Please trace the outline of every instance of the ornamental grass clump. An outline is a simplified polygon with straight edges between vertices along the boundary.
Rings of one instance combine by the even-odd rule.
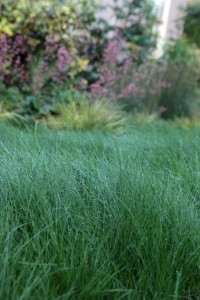
[[[49,116],[44,122],[49,126],[53,128],[62,129],[69,129],[88,130],[94,128],[99,128],[106,131],[122,132],[124,131],[127,120],[126,114],[115,104],[110,103],[102,99],[100,100],[89,101],[88,99],[83,99],[79,102],[73,100],[68,103],[70,104],[62,104],[58,106],[58,111],[59,115],[57,117],[53,116]]]

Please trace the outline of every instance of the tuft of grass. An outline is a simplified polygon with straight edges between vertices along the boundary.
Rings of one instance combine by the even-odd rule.
[[[24,119],[21,116],[13,111],[9,111],[5,109],[4,109],[3,105],[0,104],[0,121],[6,121],[8,120],[15,121],[19,119]]]
[[[147,112],[142,112],[138,113],[134,113],[132,116],[131,121],[132,124],[149,124],[157,120],[158,120],[159,116],[159,114],[157,113],[151,113],[151,114]]]
[[[177,125],[186,130],[190,130],[198,128],[200,128],[200,116],[198,115],[194,115],[188,118],[175,118],[175,120],[174,120]]]
[[[6,125],[0,124],[0,275],[0,299],[10,300],[67,299],[136,299],[140,300],[156,299],[160,300],[177,299],[199,299],[200,291],[200,130],[188,132],[165,122],[155,122],[145,125],[136,127],[128,133],[118,136],[104,133],[98,130],[88,132],[72,131],[50,131],[39,126],[34,129],[22,130]]]
[[[51,116],[44,122],[49,126],[58,129],[71,129],[86,130],[94,128],[99,128],[106,131],[123,132],[125,128],[125,124],[127,120],[125,113],[123,113],[118,106],[102,100],[100,101],[97,100],[92,102],[86,99],[79,102],[75,101],[70,101],[69,104],[61,104],[58,109],[59,111],[59,116],[55,117]]]

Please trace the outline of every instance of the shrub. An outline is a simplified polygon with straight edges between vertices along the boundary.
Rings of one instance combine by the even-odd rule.
[[[68,86],[74,82],[74,78],[87,67],[88,61],[89,60],[79,57],[76,49],[71,49],[64,46],[56,39],[49,38],[45,41],[43,52],[38,56],[32,53],[29,42],[23,35],[17,35],[14,37],[9,37],[6,35],[2,35],[0,39],[0,52],[1,56],[0,61],[0,80],[7,86],[17,85],[22,91],[24,86],[28,85],[31,92],[35,94],[53,82],[59,84],[63,82],[69,82]]]
[[[6,109],[10,111],[11,110],[16,110],[18,107],[23,101],[23,97],[18,88],[14,87],[6,87],[1,81],[0,83],[0,102],[2,106]]]
[[[199,29],[200,25],[200,1],[198,0],[194,1],[191,1],[190,5],[188,6],[186,10],[186,14],[184,22],[184,32],[187,38],[191,43],[195,43],[199,48],[200,46],[200,33]]]
[[[101,64],[104,52],[110,42],[110,38],[119,39],[126,41],[126,46],[132,56],[137,55],[137,65],[141,64],[152,50],[156,47],[156,38],[155,31],[153,29],[157,21],[153,8],[154,4],[152,0],[139,0],[135,1],[129,0],[118,0],[110,2],[112,3],[109,8],[113,17],[114,22],[105,19],[102,12],[102,18],[97,18],[91,28],[90,33],[91,35],[87,42],[87,46],[85,50],[90,60],[88,71],[84,73],[85,79],[86,77],[90,85],[98,80],[98,69]],[[98,8],[104,10],[105,10],[105,6],[103,5]]]
[[[198,80],[199,56],[198,52],[195,47],[191,47],[186,41],[181,40],[172,45],[168,46],[165,53],[164,57],[166,64],[166,68],[165,72],[164,77],[166,81],[170,80],[171,84],[171,89],[163,90],[160,99],[160,106],[163,106],[167,108],[163,115],[166,118],[172,118],[176,116],[181,117],[189,116],[196,108],[197,101],[198,97]]]
[[[89,33],[88,29],[94,19],[94,9],[93,0],[85,0],[77,2],[68,0],[50,0],[34,1],[30,2],[23,0],[16,1],[4,0],[0,3],[1,18],[0,29],[0,71],[1,91],[3,86],[18,89],[25,99],[21,112],[26,108],[28,113],[33,109],[33,114],[35,111],[41,111],[37,100],[44,99],[50,106],[54,85],[61,86],[65,85],[64,89],[78,88],[81,89],[84,81],[81,77],[81,73],[87,68],[88,63],[87,54],[81,51],[82,45],[88,37]],[[3,90],[3,94],[7,93]],[[30,101],[30,94],[32,98]]]
[[[0,34],[5,34],[9,36],[14,36],[17,34],[21,34],[27,38],[35,50],[42,49],[47,36],[50,36],[66,42],[69,44],[73,44],[85,31],[94,19],[94,4],[93,0],[82,0],[78,1],[68,0],[34,0],[30,2],[25,0],[14,1],[10,0],[2,0],[0,4],[1,18]]]
[[[1,55],[0,60],[0,78],[1,84],[0,88],[2,101],[7,103],[10,107],[19,108],[22,113],[33,113],[38,112],[43,114],[45,113],[44,106],[45,103],[45,109],[49,107],[46,111],[51,111],[50,107],[54,102],[55,86],[62,90],[69,90],[73,87],[81,90],[83,85],[88,85],[79,75],[87,66],[88,60],[78,57],[77,52],[60,45],[59,42],[49,39],[45,44],[45,48],[43,54],[39,57],[36,55],[29,54],[29,47],[22,36],[18,35],[11,38],[3,34],[0,40],[0,51]]]
[[[172,83],[172,85],[170,89],[163,91],[160,100],[160,106],[163,106],[167,108],[163,115],[166,118],[171,118],[177,116],[181,117],[190,115],[194,111],[196,107],[196,101],[198,96],[197,83],[197,75],[193,67],[182,64],[175,64],[174,61],[168,61],[167,68],[165,74],[165,80],[169,79]]]
[[[0,74],[2,101],[7,103],[10,95],[10,102],[9,106],[24,115],[43,115],[55,113],[54,107],[60,97],[58,88],[64,93],[76,89],[80,91],[88,91],[88,82],[99,84],[99,76],[102,86],[106,88],[105,83],[101,81],[103,76],[107,76],[106,63],[106,54],[109,58],[109,51],[113,51],[112,45],[113,41],[108,41],[107,32],[114,29],[111,25],[99,39],[95,31],[96,26],[91,26],[94,21],[95,0],[82,0],[78,2],[71,0],[46,0],[29,2],[25,0],[14,1],[8,0],[2,0],[0,4],[1,17],[0,30]],[[119,12],[117,0],[113,9],[117,19],[123,21],[115,29],[115,35],[123,38],[126,42],[126,52],[121,51],[122,55],[129,55],[126,59],[122,57],[116,59],[116,75],[116,85],[122,73],[125,82],[123,87],[122,96],[130,92],[133,86],[128,78],[136,74],[129,71],[138,65],[138,57],[133,61],[128,59],[135,50],[135,44],[138,53],[138,46],[146,49],[150,47],[152,35],[151,29],[155,21],[150,0],[132,2],[125,1],[123,11]],[[142,87],[137,86],[134,91],[137,95],[129,95],[125,97],[132,105],[135,100],[137,106],[140,101],[135,99],[141,97]],[[119,94],[112,86],[113,93]],[[139,84],[144,85],[143,78]],[[104,61],[102,67],[102,54]],[[126,69],[130,63],[130,69]],[[101,27],[100,32],[105,29]],[[5,90],[9,89],[9,93]]]
[[[116,24],[116,28],[117,36],[125,38],[128,42],[136,44],[142,47],[146,51],[156,46],[156,42],[155,35],[153,31],[153,27],[157,21],[157,19],[153,9],[154,5],[153,1],[149,0],[135,0],[137,1],[125,0],[123,1],[123,5],[121,5],[119,0],[116,0],[113,9],[117,20]]]
[[[169,88],[170,84],[162,79],[163,75],[163,65],[155,62],[146,61],[138,66],[136,62],[134,61],[126,50],[124,41],[111,40],[104,52],[103,62],[99,69],[99,80],[91,86],[92,93],[97,96],[101,95],[113,101],[121,101],[127,110],[132,110],[136,111],[145,110],[149,112],[153,112],[158,109],[158,97],[162,90]]]
[[[181,63],[189,65],[194,65],[196,64],[198,59],[199,53],[198,49],[193,45],[190,44],[187,39],[183,38],[183,39],[178,40],[174,43],[167,44],[165,47],[164,51],[165,51],[164,55],[164,59],[168,60],[172,60],[176,63]]]
[[[125,39],[128,43],[131,48],[135,50],[135,48],[139,49],[140,54],[140,58],[146,57],[149,50],[156,47],[156,36],[153,30],[154,25],[156,24],[157,20],[156,16],[154,12],[154,5],[153,1],[149,0],[138,0],[134,1],[130,0],[123,0],[125,1],[115,0],[110,8],[113,14],[114,24],[110,23],[109,21],[101,20],[101,25],[98,32],[100,37],[108,34],[116,38]]]
[[[60,129],[69,129],[88,130],[92,128],[99,128],[108,131],[120,132],[124,130],[126,119],[125,115],[117,106],[107,102],[103,100],[90,101],[86,99],[83,99],[79,102],[74,100],[67,104],[61,104],[58,108],[59,116],[55,117],[49,116],[44,123],[53,128]]]

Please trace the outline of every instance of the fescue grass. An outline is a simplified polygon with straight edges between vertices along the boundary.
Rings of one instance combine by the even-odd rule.
[[[148,125],[140,125],[122,136],[106,135],[99,131],[83,132],[52,132],[47,129],[38,127],[34,130],[20,130],[7,125],[0,124],[0,249],[0,299],[30,300],[102,299],[139,299],[143,300],[156,299],[160,300],[171,299],[200,299],[200,142],[200,130],[186,132],[173,125],[156,122]]]

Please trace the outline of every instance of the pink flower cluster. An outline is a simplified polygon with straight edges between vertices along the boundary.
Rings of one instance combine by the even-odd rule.
[[[48,37],[45,44],[45,47],[40,54],[39,58],[35,48],[28,43],[22,35],[18,34],[14,37],[10,37],[4,34],[0,38],[0,79],[8,86],[16,85],[20,88],[28,84],[31,88],[33,93],[37,93],[44,87],[46,82],[53,79],[58,82],[62,82],[68,80],[69,76],[69,71],[73,58],[74,60],[72,53],[64,45],[63,47],[58,39]]]
[[[117,63],[118,63],[119,57],[120,54],[124,44],[121,40],[119,41],[114,39],[109,42],[104,52],[103,56],[103,60],[104,62],[109,64],[109,66],[114,67],[116,67]]]
[[[164,73],[163,66],[159,66],[158,64],[149,62],[145,62],[138,66],[130,56],[125,56],[124,60],[120,62],[120,57],[123,57],[124,45],[123,41],[111,40],[108,45],[104,52],[102,65],[98,69],[99,76],[99,80],[95,84],[91,85],[91,89],[92,93],[96,96],[101,96],[106,97],[112,100],[131,100],[129,99],[137,100],[141,100],[147,98],[157,97],[161,92],[164,89],[170,88],[171,84],[162,79]]]
[[[72,59],[72,55],[70,51],[69,51],[63,46],[61,46],[58,50],[56,66],[59,72],[61,73],[65,72],[67,67],[70,65]]]

